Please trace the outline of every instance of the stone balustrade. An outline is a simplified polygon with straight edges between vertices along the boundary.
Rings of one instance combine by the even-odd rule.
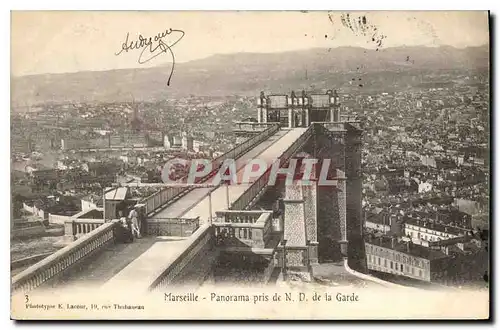
[[[118,220],[103,224],[96,229],[89,232],[70,244],[54,253],[48,257],[33,265],[12,278],[12,292],[28,292],[61,275],[72,266],[101,250],[109,244],[113,244],[114,240],[114,229],[117,224]]]
[[[64,233],[66,237],[76,238],[82,235],[84,235],[96,229],[105,223],[103,219],[95,219],[69,218],[64,223]]]
[[[216,212],[216,217],[213,222],[230,223],[256,223],[264,211],[259,210],[225,210]]]
[[[76,219],[73,223],[74,233],[76,236],[89,233],[104,224],[104,220],[100,219]]]
[[[213,223],[215,231],[216,245],[221,246],[246,246],[254,248],[264,248],[267,240],[272,231],[272,211],[246,211],[248,212],[260,212],[256,221],[240,222],[217,222]],[[243,219],[236,214],[233,218],[229,218],[228,220]],[[252,220],[256,218],[254,213]]]

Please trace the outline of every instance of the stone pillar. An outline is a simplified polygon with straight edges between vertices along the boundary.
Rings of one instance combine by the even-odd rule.
[[[259,123],[262,123],[262,108],[259,106],[257,109],[257,119]]]
[[[254,248],[264,248],[265,246],[264,238],[262,229],[256,228],[252,228],[252,239],[253,243],[252,244]]]
[[[339,242],[340,246],[341,254],[343,258],[347,258],[348,256],[348,241],[346,240],[340,240]]]
[[[309,260],[309,247],[307,246],[306,235],[305,206],[303,193],[301,184],[295,181],[294,184],[285,186],[286,192],[284,200],[285,207],[284,216],[284,238],[287,242],[284,250],[286,263],[287,274],[287,278],[294,276],[298,277],[306,281],[310,281],[311,277],[309,270],[310,263]]]
[[[267,108],[265,107],[262,108],[262,113],[261,115],[262,119],[262,123],[267,123],[268,113]]]
[[[294,115],[293,110],[292,108],[288,108],[288,126],[289,128],[293,128],[294,126]]]
[[[306,127],[310,126],[310,112],[309,108],[306,108],[305,111],[305,123]]]
[[[74,220],[72,219],[68,220],[67,219],[64,223],[64,234],[65,236],[73,238],[75,234],[74,231],[73,224]]]
[[[318,229],[317,218],[317,182],[313,181],[310,185],[305,185],[301,188],[303,189],[306,232],[307,243],[310,263],[318,263],[318,237],[317,233]]]
[[[64,235],[60,240],[53,243],[54,247],[56,247],[61,248],[66,246],[76,240],[76,238],[74,230],[74,222],[73,224],[74,219],[69,219],[64,222]]]
[[[337,104],[334,108],[334,122],[339,122],[341,121],[340,116],[340,109],[338,105]]]
[[[308,242],[309,252],[309,260],[310,264],[318,264],[318,247],[319,243],[316,241],[310,241]]]

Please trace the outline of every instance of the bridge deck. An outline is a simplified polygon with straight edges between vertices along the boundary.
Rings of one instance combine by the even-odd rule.
[[[152,278],[163,270],[167,261],[183,250],[187,248],[188,241],[161,240],[160,238],[143,238],[132,243],[128,249],[114,253],[113,260],[106,260],[105,255],[101,263],[99,257],[92,262],[95,267],[92,271],[82,272],[74,275],[68,282],[84,282],[89,281],[107,288],[127,287],[125,283],[136,281],[144,281],[152,283]],[[216,189],[212,188],[196,188],[157,214],[152,218],[163,218],[182,217],[191,218],[200,217],[200,226],[207,224],[209,218],[209,191],[213,190],[211,194],[213,218],[216,211],[227,209],[226,188],[229,192],[230,204],[240,197],[248,188],[249,184],[222,186]],[[296,128],[289,130],[281,130],[271,137],[250,150],[237,160],[238,178],[242,173],[245,165],[252,159],[257,157],[264,160],[270,167],[273,160],[277,158],[285,151],[305,132],[306,128]],[[146,250],[133,247],[142,245],[140,240],[144,240],[143,246],[152,242]],[[114,263],[121,263],[121,267],[109,266]]]
[[[171,218],[184,216],[191,209],[207,197],[209,193],[214,188],[196,188],[181,198],[165,209],[159,212],[152,217],[153,219],[158,218]],[[266,140],[253,148],[236,160],[236,169],[239,171],[243,170],[244,166],[252,159],[256,157],[284,136],[288,131],[280,130],[274,135],[270,137]]]
[[[125,288],[141,290],[145,290],[156,278],[162,270],[168,260],[171,259],[187,248],[188,241],[184,240],[171,240],[167,239],[156,241],[146,252],[142,254],[126,267],[104,284],[101,288],[105,290],[111,290],[111,292],[120,288]],[[134,281],[138,284],[132,288],[130,287],[130,283]]]
[[[159,237],[146,237],[135,241],[133,243],[119,244],[114,244],[109,246],[90,260],[83,263],[74,269],[60,281],[55,284],[59,287],[72,286],[76,284],[88,287],[98,286],[107,281],[122,270],[131,262],[153,246],[157,242],[163,239]]]
[[[253,158],[257,157],[267,163],[269,168],[272,165],[273,161],[279,157],[285,151],[305,132],[306,128],[297,128],[286,131],[284,131],[285,133],[282,137],[276,140],[267,148]],[[258,179],[257,177],[250,179],[250,183],[246,184],[230,185],[228,187],[224,186],[218,188],[212,192],[212,216],[215,217],[215,212],[227,209],[226,190],[228,190],[230,203],[235,201],[247,190],[251,183]],[[183,217],[192,218],[200,216],[200,223],[206,223],[209,218],[209,199],[208,196],[201,200],[193,208],[183,215]],[[242,172],[245,168],[241,168],[237,174],[238,177],[242,177]]]

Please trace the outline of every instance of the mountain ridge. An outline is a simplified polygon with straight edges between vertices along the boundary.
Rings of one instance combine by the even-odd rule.
[[[208,57],[181,63],[176,63],[170,87],[165,86],[172,64],[167,63],[151,68],[137,68],[97,71],[45,74],[11,77],[11,102],[18,105],[51,102],[112,102],[130,101],[132,94],[136,100],[149,101],[192,94],[213,95],[252,94],[262,89],[275,88],[302,88],[306,85],[318,86],[335,83],[336,79],[332,75],[339,75],[338,79],[343,84],[342,75],[363,75],[384,72],[388,74],[399,72],[446,70],[480,70],[489,68],[489,48],[487,45],[462,48],[447,46],[432,47],[414,46],[391,47],[377,51],[359,47],[315,48],[277,53],[247,53],[215,54]]]

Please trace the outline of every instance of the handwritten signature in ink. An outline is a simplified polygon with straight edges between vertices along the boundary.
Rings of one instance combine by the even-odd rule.
[[[167,86],[170,86],[170,82],[175,68],[175,57],[171,47],[175,46],[184,36],[185,32],[181,30],[170,28],[162,32],[161,32],[154,36],[150,37],[144,37],[139,34],[138,39],[129,41],[129,33],[127,33],[125,40],[122,44],[120,51],[114,54],[117,56],[121,54],[125,51],[126,52],[133,50],[142,50],[139,55],[138,62],[140,65],[148,62],[160,55],[169,52],[172,59],[172,65],[169,77],[167,82]]]

